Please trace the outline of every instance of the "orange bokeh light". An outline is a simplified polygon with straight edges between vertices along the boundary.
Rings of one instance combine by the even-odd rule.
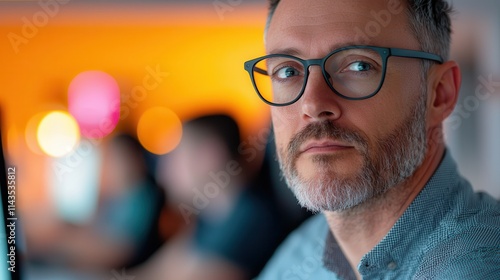
[[[143,146],[145,148],[152,153],[160,155],[165,154],[173,150],[180,142],[182,135],[182,124],[178,116],[172,111],[164,107],[155,107],[146,111],[141,117],[137,128],[137,132],[139,140]]]

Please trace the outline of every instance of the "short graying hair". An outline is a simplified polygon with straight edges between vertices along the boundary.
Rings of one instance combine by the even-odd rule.
[[[444,0],[403,0],[407,2],[406,12],[409,19],[409,27],[415,37],[419,43],[422,51],[433,53],[440,55],[446,62],[449,58],[451,39],[451,21],[450,16],[453,11],[451,5]],[[269,12],[266,27],[267,31],[272,18],[280,0],[269,0]],[[428,69],[430,62],[424,60],[424,69]]]

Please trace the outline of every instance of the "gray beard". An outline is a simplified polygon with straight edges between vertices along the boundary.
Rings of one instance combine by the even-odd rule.
[[[355,207],[384,194],[391,188],[401,183],[411,176],[422,162],[426,154],[427,138],[425,118],[426,112],[426,94],[421,94],[407,119],[386,137],[377,141],[375,149],[370,152],[367,142],[358,132],[336,126],[329,121],[311,124],[291,140],[287,150],[280,149],[278,158],[282,174],[288,185],[295,195],[301,206],[313,212],[328,211],[344,211]],[[318,139],[325,137],[342,140],[347,143],[356,144],[363,157],[363,167],[354,175],[347,178],[341,178],[325,173],[318,172],[318,176],[306,180],[300,177],[296,165],[299,147],[303,142],[312,138]],[[331,161],[335,160],[331,155],[318,155],[311,158],[316,164],[328,166]]]

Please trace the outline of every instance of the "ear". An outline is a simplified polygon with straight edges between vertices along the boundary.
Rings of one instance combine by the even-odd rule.
[[[457,102],[461,83],[461,74],[460,69],[457,63],[453,61],[448,61],[440,65],[437,65],[430,70],[429,79],[431,80],[429,92],[429,123],[431,127],[439,125],[439,127],[442,123],[453,111]]]

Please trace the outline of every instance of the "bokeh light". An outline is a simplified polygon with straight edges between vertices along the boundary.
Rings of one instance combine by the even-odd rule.
[[[24,127],[24,139],[29,151],[36,155],[46,155],[41,149],[38,142],[37,135],[38,126],[42,120],[48,113],[56,111],[61,111],[66,112],[68,107],[60,103],[42,103],[37,106],[37,110],[34,111],[28,121]]]
[[[25,131],[25,140],[28,147],[31,152],[38,155],[42,155],[43,151],[41,150],[37,140],[37,130],[39,125],[42,120],[46,115],[46,113],[39,113],[31,117],[26,126]]]
[[[178,116],[172,110],[162,107],[155,107],[146,111],[140,118],[137,130],[139,140],[143,146],[145,148],[152,153],[160,155],[165,154],[173,150],[180,142],[182,135],[182,124]]]
[[[60,157],[68,154],[73,151],[80,139],[79,127],[75,119],[69,114],[63,111],[54,111],[47,114],[41,121],[37,130],[37,137],[38,143],[43,152],[52,157]]]
[[[74,78],[71,83],[68,90],[68,103],[69,111],[74,117],[78,123],[83,136],[90,138],[102,138],[111,133],[118,123],[120,111],[120,89],[115,79],[108,74],[100,71],[87,71],[81,73]]]
[[[95,213],[99,195],[99,186],[100,170],[102,166],[101,152],[98,147],[94,145],[87,139],[82,139],[77,147],[69,154],[63,157],[51,159],[47,169],[48,184],[50,187],[50,196],[54,204],[56,212],[62,220],[75,224],[84,224],[88,222]]]

